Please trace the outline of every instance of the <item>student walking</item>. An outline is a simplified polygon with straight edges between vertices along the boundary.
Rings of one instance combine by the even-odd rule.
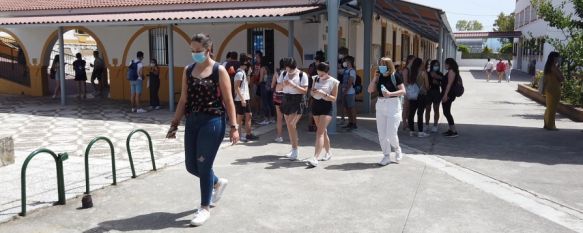
[[[284,115],[292,148],[290,152],[286,156],[293,161],[297,160],[299,152],[298,153],[299,140],[297,132],[297,124],[302,115],[304,95],[307,95],[308,79],[308,75],[304,72],[298,69],[297,68],[297,64],[294,58],[289,57],[284,59],[284,64],[286,71],[283,73],[281,83],[283,83],[283,89],[284,95],[281,110]]]
[[[58,96],[56,95],[60,95],[60,59],[59,55],[55,55],[55,56],[52,62],[51,67],[49,70],[49,78],[55,80],[55,87],[54,92],[52,98],[54,99]]]
[[[128,69],[128,79],[130,83],[130,88],[131,110],[132,112],[141,113],[145,113],[148,112],[140,107],[140,96],[142,92],[143,86],[143,65],[142,61],[144,57],[143,51],[138,51],[136,55],[136,59],[133,59],[130,63]]]
[[[251,107],[249,102],[250,100],[249,79],[247,75],[248,69],[250,69],[252,64],[245,60],[240,62],[240,66],[234,78],[235,82],[235,91],[236,95],[234,101],[235,106],[237,115],[237,123],[243,127],[242,122],[244,116],[245,120],[245,124],[244,124],[246,132],[242,137],[241,135],[241,141],[245,142],[248,141],[258,140],[258,137],[252,134],[252,118]]]
[[[489,82],[491,78],[492,73],[494,69],[494,62],[489,58],[488,57],[486,65],[484,67],[484,71],[486,72],[487,78],[487,82]]]
[[[505,65],[505,73],[506,81],[509,82],[510,82],[512,67],[512,63],[510,59],[508,59]]]
[[[86,86],[87,76],[85,68],[86,66],[86,61],[82,59],[82,57],[81,53],[76,53],[76,58],[77,60],[73,62],[73,64],[75,75],[75,79],[73,79],[77,82],[78,92],[78,99],[82,99],[80,98],[86,99]]]
[[[440,116],[440,104],[443,97],[441,94],[441,83],[443,79],[443,74],[440,70],[440,64],[438,60],[433,60],[430,64],[430,71],[427,77],[429,81],[429,85],[430,87],[427,95],[425,119],[426,126],[427,132],[429,129],[429,125],[432,107],[434,114],[434,118],[433,127],[431,128],[431,132],[436,133],[438,132],[438,124]]]
[[[317,127],[314,157],[308,160],[309,166],[314,167],[318,166],[318,160],[320,160],[320,155],[323,149],[326,151],[325,155],[320,161],[326,161],[330,160],[332,156],[330,151],[331,147],[329,137],[327,133],[327,128],[332,119],[333,104],[335,101],[338,94],[338,89],[339,81],[328,75],[329,69],[329,65],[321,61],[317,66],[317,76],[313,77],[313,86],[311,91],[311,95],[313,99],[312,104],[312,114]]]
[[[415,136],[415,132],[414,121],[415,114],[417,115],[418,137],[428,137],[430,134],[425,133],[423,129],[423,115],[426,106],[425,102],[427,98],[427,92],[429,88],[429,85],[427,77],[427,73],[422,65],[423,61],[419,58],[415,58],[412,64],[409,78],[406,84],[406,96],[409,102],[408,124],[410,132],[409,131],[410,136]]]
[[[561,95],[561,84],[564,80],[564,76],[560,70],[561,60],[560,54],[557,52],[551,52],[548,56],[544,69],[543,86],[543,92],[546,98],[546,108],[544,118],[544,129],[551,130],[558,130],[555,124],[555,120],[557,108]]]
[[[279,143],[283,142],[283,114],[281,111],[281,105],[283,101],[284,92],[283,91],[283,74],[285,70],[284,60],[282,58],[279,62],[279,68],[274,72],[271,85],[273,90],[275,90],[273,94],[273,102],[275,106],[276,112],[276,137],[274,141]]]
[[[160,70],[156,59],[151,59],[150,65],[150,69],[149,78],[147,82],[148,88],[149,86],[150,96],[150,107],[152,110],[156,110],[160,109],[159,91],[160,85]]]
[[[379,97],[376,103],[376,119],[379,142],[383,152],[384,158],[378,163],[382,166],[388,165],[391,161],[391,149],[393,148],[396,153],[396,162],[399,163],[402,158],[402,151],[399,143],[398,130],[402,117],[402,108],[401,97],[406,94],[405,88],[401,76],[397,75],[393,62],[390,58],[381,58],[379,66],[372,81],[368,87],[369,93],[377,92]]]
[[[190,224],[194,226],[202,226],[210,217],[210,203],[216,205],[221,198],[228,183],[227,179],[216,177],[212,167],[220,145],[224,137],[226,125],[225,112],[229,115],[230,139],[233,144],[237,143],[239,139],[238,126],[235,121],[235,107],[233,101],[229,76],[225,68],[213,60],[210,56],[210,50],[212,46],[212,42],[208,36],[203,34],[196,34],[191,41],[192,56],[194,63],[186,67],[182,79],[182,91],[175,115],[166,138],[175,138],[178,125],[186,115],[185,141],[185,163],[187,171],[200,179],[201,205],[196,211]]]
[[[355,98],[356,94],[354,86],[356,82],[356,72],[354,68],[354,58],[351,56],[349,56],[344,59],[343,66],[344,67],[342,89],[342,95],[345,113],[348,115],[348,124],[342,127],[342,128],[350,130],[357,129],[356,117]]]
[[[451,109],[452,105],[456,98],[454,94],[453,89],[455,83],[460,81],[461,77],[459,73],[459,68],[457,62],[452,58],[447,58],[445,62],[445,69],[447,70],[446,77],[442,85],[443,92],[442,95],[442,102],[444,114],[448,122],[449,128],[447,132],[443,133],[444,136],[449,137],[457,137],[458,133],[456,129],[454,119],[451,113]]]
[[[497,65],[496,63],[496,70],[498,75],[498,79],[499,79],[498,83],[501,83],[503,78],[505,74],[506,68],[506,66],[501,58],[498,61]]]

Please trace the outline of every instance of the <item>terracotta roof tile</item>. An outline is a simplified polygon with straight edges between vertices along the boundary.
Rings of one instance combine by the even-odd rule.
[[[52,24],[105,23],[148,21],[162,21],[201,20],[224,19],[246,18],[277,17],[295,15],[314,10],[319,9],[321,6],[305,6],[303,7],[258,8],[254,9],[210,10],[188,11],[159,12],[139,13],[125,13],[105,14],[83,15],[63,15],[53,16],[31,17],[16,17],[0,18],[0,25],[21,25]]]
[[[24,4],[22,0],[0,0],[0,11],[15,11],[38,10],[74,9],[92,8],[115,7],[149,6],[163,5],[186,4],[209,3],[228,3],[247,2],[252,0],[28,0]]]

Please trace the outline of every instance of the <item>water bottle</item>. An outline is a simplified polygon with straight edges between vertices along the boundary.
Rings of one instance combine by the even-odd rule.
[[[381,83],[381,91],[384,92],[389,92],[387,88],[383,85]]]

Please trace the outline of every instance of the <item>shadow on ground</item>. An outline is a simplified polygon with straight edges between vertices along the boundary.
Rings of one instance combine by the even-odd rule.
[[[99,223],[97,227],[83,231],[86,233],[102,233],[111,232],[112,230],[125,232],[130,231],[162,230],[171,231],[170,228],[183,228],[188,227],[190,220],[177,220],[193,214],[194,210],[177,213],[158,212],[137,216],[130,218],[117,220],[107,221]]]

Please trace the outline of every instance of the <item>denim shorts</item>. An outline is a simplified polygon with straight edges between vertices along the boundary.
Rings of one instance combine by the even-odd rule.
[[[344,99],[343,104],[345,108],[351,108],[355,107],[355,95],[353,94],[348,94],[344,96]]]
[[[130,93],[133,94],[141,94],[142,92],[142,82],[144,81],[139,79],[137,80],[130,81],[130,89],[131,87]]]

